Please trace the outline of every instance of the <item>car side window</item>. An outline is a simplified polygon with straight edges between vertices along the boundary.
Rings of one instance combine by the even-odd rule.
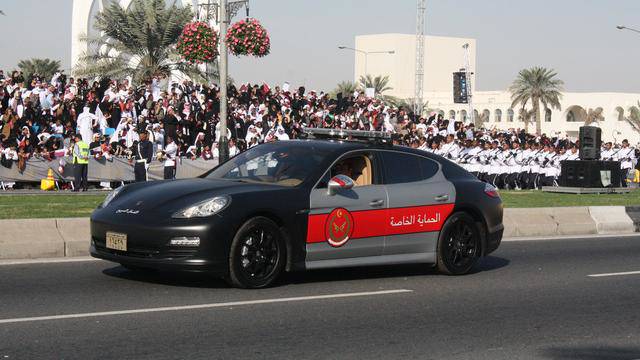
[[[382,157],[384,165],[385,184],[397,184],[415,182],[426,180],[434,176],[437,172],[439,168],[438,163],[432,160],[415,155],[398,152],[386,151],[382,151]]]
[[[419,157],[420,159],[420,164],[422,180],[426,180],[432,177],[438,172],[439,168],[439,164],[436,162],[427,158]]]
[[[372,156],[363,154],[358,154],[360,155],[348,156],[343,158],[336,162],[323,176],[317,186],[317,189],[326,188],[329,180],[336,175],[345,175],[354,180],[354,187],[358,187],[372,185],[374,182],[374,162]]]

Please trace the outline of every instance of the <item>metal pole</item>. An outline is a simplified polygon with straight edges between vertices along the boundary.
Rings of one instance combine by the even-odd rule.
[[[227,161],[229,157],[227,134],[227,89],[228,67],[227,68],[228,59],[226,39],[228,21],[227,4],[227,0],[220,0],[220,4],[219,8],[220,12],[219,16],[220,22],[220,70],[219,68],[220,76],[220,138],[218,139],[219,151],[219,162],[221,163]]]
[[[422,113],[424,101],[424,77],[425,73],[424,68],[425,17],[426,9],[426,0],[417,0],[416,27],[416,45],[415,62],[414,85],[414,113],[419,117],[423,115]]]
[[[475,125],[475,117],[472,99],[471,78],[470,61],[469,46],[468,42],[462,46],[465,52],[464,54],[465,68],[465,74],[467,86],[467,97],[469,108],[469,112],[468,116],[470,117],[471,123]]]

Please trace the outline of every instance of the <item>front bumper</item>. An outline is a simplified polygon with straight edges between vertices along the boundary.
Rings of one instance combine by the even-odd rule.
[[[175,271],[199,271],[225,274],[228,268],[228,257],[230,245],[235,229],[220,216],[196,219],[184,219],[156,220],[150,217],[129,217],[110,214],[106,212],[96,212],[92,215],[90,224],[91,234],[91,241],[90,254],[94,257],[127,265],[153,269]],[[127,240],[127,251],[114,250],[106,247],[106,232],[126,234]],[[170,245],[171,239],[180,237],[200,237],[200,245],[196,247]]]
[[[93,243],[90,248],[90,253],[93,257],[122,264],[132,266],[151,269],[167,271],[207,272],[222,274],[227,272],[226,264],[218,261],[192,256],[179,258],[174,257],[165,258],[143,257],[133,256],[117,251],[98,246],[98,248]]]

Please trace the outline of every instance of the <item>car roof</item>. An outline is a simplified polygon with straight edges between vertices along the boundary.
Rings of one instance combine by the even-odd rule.
[[[356,141],[349,140],[329,139],[296,139],[288,141],[300,144],[308,144],[323,150],[342,153],[357,150],[370,150],[374,149],[379,150],[391,150],[414,154],[439,161],[444,158],[428,152],[408,147],[374,142]]]

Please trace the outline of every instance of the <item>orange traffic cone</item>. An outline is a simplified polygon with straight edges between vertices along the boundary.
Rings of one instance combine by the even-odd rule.
[[[55,180],[53,176],[53,172],[51,168],[49,168],[48,170],[47,179],[49,180],[53,180],[51,181]]]

